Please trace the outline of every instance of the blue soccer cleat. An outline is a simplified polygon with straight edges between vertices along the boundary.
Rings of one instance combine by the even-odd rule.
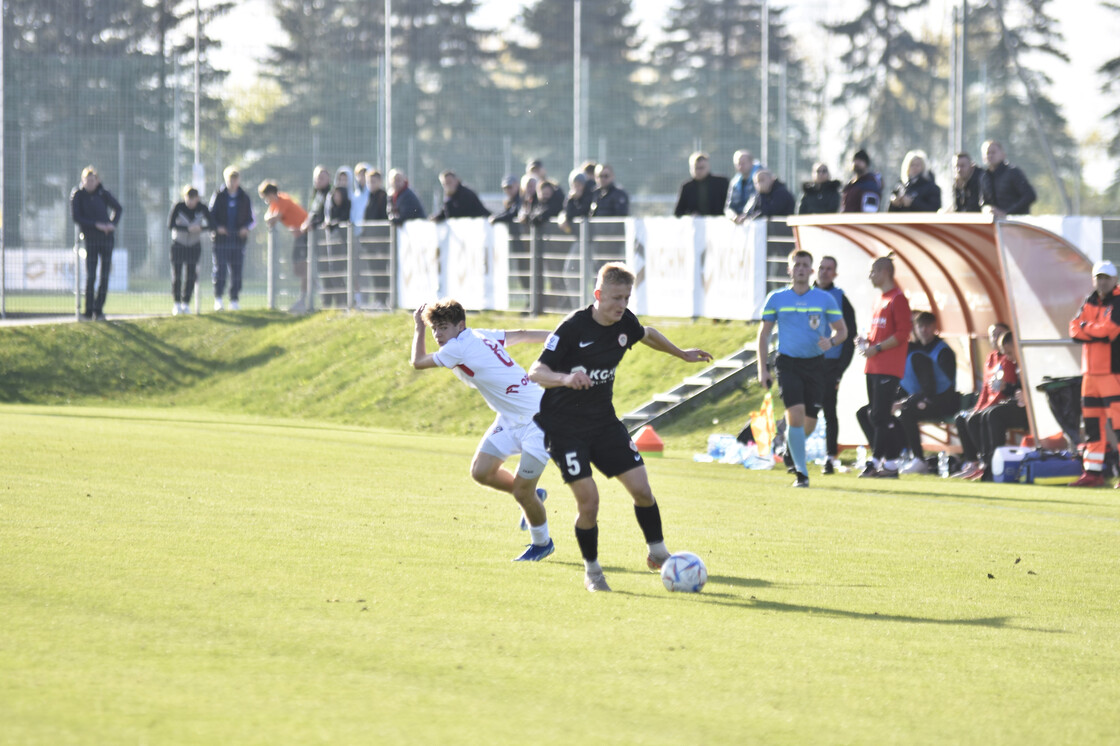
[[[514,562],[525,561],[540,561],[555,552],[555,546],[553,540],[549,539],[548,543],[544,545],[540,545],[530,544],[523,554],[513,560]]]
[[[521,531],[527,531],[529,528],[529,524],[527,519],[524,514],[521,517],[519,526]],[[547,499],[547,492],[542,488],[537,488],[536,491],[537,496],[542,503]]]

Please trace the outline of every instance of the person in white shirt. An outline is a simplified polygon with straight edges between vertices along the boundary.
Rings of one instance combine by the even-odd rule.
[[[527,373],[506,351],[506,346],[527,342],[543,343],[550,333],[546,330],[475,330],[467,327],[465,309],[454,299],[443,299],[436,303],[423,305],[414,312],[415,327],[410,362],[418,370],[440,367],[451,369],[463,382],[477,390],[497,416],[481,440],[471,463],[471,476],[478,483],[513,495],[523,510],[521,527],[531,532],[532,542],[515,561],[538,561],[554,553],[554,543],[549,536],[544,500],[547,495],[537,484],[549,460],[543,433],[533,419],[539,410],[543,389],[529,379]],[[503,467],[504,461],[515,453],[521,454],[516,475]],[[426,351],[426,326],[430,326],[439,349],[431,354]]]

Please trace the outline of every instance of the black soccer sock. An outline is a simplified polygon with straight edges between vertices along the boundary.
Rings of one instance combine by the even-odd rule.
[[[647,544],[651,544],[663,541],[662,524],[658,504],[655,502],[652,506],[646,507],[634,506],[635,514],[640,527],[643,532]]]
[[[593,562],[597,561],[598,536],[598,525],[589,529],[583,529],[577,526],[575,529],[576,538],[583,558],[586,562]]]

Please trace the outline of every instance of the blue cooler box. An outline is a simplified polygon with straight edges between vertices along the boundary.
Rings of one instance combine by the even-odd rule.
[[[1036,450],[1025,455],[1020,463],[1019,472],[1019,482],[1047,485],[1067,485],[1082,474],[1082,461],[1077,454],[1066,451],[1059,452]]]
[[[1033,449],[1016,446],[1002,446],[995,449],[992,458],[992,479],[996,482],[1018,482],[1022,460],[1026,454],[1030,453]]]

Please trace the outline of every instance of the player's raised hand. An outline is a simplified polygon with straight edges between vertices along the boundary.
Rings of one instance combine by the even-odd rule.
[[[426,307],[426,304],[422,304],[414,311],[413,316],[417,329],[423,329],[424,325],[423,317],[423,313]]]
[[[693,348],[695,349],[682,350],[682,359],[689,363],[702,362],[710,362],[713,358],[711,354],[703,350]]]

